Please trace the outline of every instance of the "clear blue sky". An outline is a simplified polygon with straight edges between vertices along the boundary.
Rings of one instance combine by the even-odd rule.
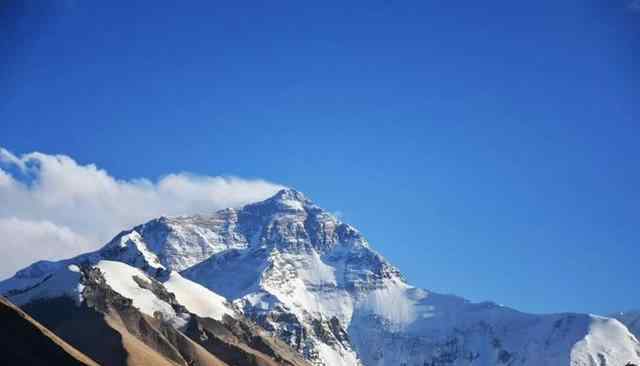
[[[95,163],[119,178],[158,177],[174,171],[263,178],[297,188],[331,211],[339,211],[416,285],[441,292],[456,293],[477,301],[487,299],[532,312],[577,311],[604,313],[640,306],[638,286],[640,251],[640,124],[638,117],[640,14],[623,1],[569,1],[528,2],[498,1],[368,1],[308,6],[309,2],[252,2],[253,6],[223,6],[213,1],[168,4],[116,2],[51,1],[49,6],[13,4],[0,9],[3,51],[0,74],[0,145],[18,154],[35,150],[69,155],[82,163]]]

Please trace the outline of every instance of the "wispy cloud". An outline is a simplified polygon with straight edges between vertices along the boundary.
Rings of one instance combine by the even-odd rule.
[[[116,179],[106,171],[92,164],[80,165],[70,157],[63,155],[51,155],[35,152],[18,156],[0,147],[0,247],[5,254],[0,258],[0,278],[4,278],[36,259],[59,259],[80,253],[100,246],[121,230],[162,215],[181,215],[212,212],[222,208],[239,206],[266,198],[283,186],[258,179],[244,179],[235,177],[199,176],[183,173],[170,174],[156,181],[143,178],[131,180]]]

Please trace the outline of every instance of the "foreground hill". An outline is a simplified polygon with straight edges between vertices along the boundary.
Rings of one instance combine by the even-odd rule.
[[[0,354],[0,363],[4,365],[56,365],[65,366],[70,365],[97,366],[98,364],[55,335],[20,309],[0,296],[0,323],[2,327],[0,334],[0,343],[2,350]]]
[[[205,344],[213,328],[236,329],[228,322],[233,319],[253,326],[261,341],[257,343],[234,333],[244,347],[264,354],[281,363],[298,363],[288,352],[292,350],[313,365],[338,366],[444,365],[605,366],[640,362],[640,344],[624,325],[615,319],[574,313],[539,315],[529,314],[491,303],[474,303],[456,296],[439,294],[409,285],[399,271],[374,250],[358,230],[342,222],[295,190],[287,189],[266,200],[237,209],[228,209],[206,216],[160,218],[121,233],[98,251],[59,262],[38,262],[0,283],[0,291],[39,318],[37,304],[51,305],[52,297],[64,296],[99,311],[114,324],[117,318],[139,340],[153,330],[163,336],[152,336],[153,340],[170,340],[171,346],[142,338],[148,346],[177,362],[188,362],[202,346],[224,362],[228,361]],[[101,308],[93,305],[90,278],[97,269],[110,288],[129,301],[126,312],[114,305]],[[83,280],[72,282],[84,286],[84,291],[68,290],[69,286],[58,286],[56,280],[79,265]],[[139,332],[126,321],[132,309],[142,312],[147,332]],[[141,289],[162,289],[162,307]],[[169,331],[166,325],[190,339],[186,343]],[[78,347],[99,361],[103,360],[84,348]],[[136,275],[122,275],[131,269],[138,271]],[[79,307],[68,307],[73,314]],[[114,300],[117,305],[126,300]]]

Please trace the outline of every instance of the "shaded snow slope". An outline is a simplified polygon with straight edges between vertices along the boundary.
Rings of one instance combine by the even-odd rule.
[[[626,326],[632,334],[634,334],[637,339],[640,339],[640,310],[636,310],[632,311],[629,311],[612,314],[608,317],[614,318],[618,320]]]

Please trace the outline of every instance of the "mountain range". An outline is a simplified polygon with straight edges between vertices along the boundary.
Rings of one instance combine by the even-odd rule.
[[[552,366],[614,366],[640,362],[639,313],[614,314],[608,317],[574,313],[533,315],[490,302],[475,303],[458,296],[440,294],[410,285],[395,267],[379,254],[357,229],[334,216],[294,189],[285,189],[266,200],[205,215],[161,217],[122,232],[98,250],[61,261],[39,261],[17,272],[14,276],[0,283],[0,293],[94,362],[104,365],[206,365],[428,366],[495,365]]]

